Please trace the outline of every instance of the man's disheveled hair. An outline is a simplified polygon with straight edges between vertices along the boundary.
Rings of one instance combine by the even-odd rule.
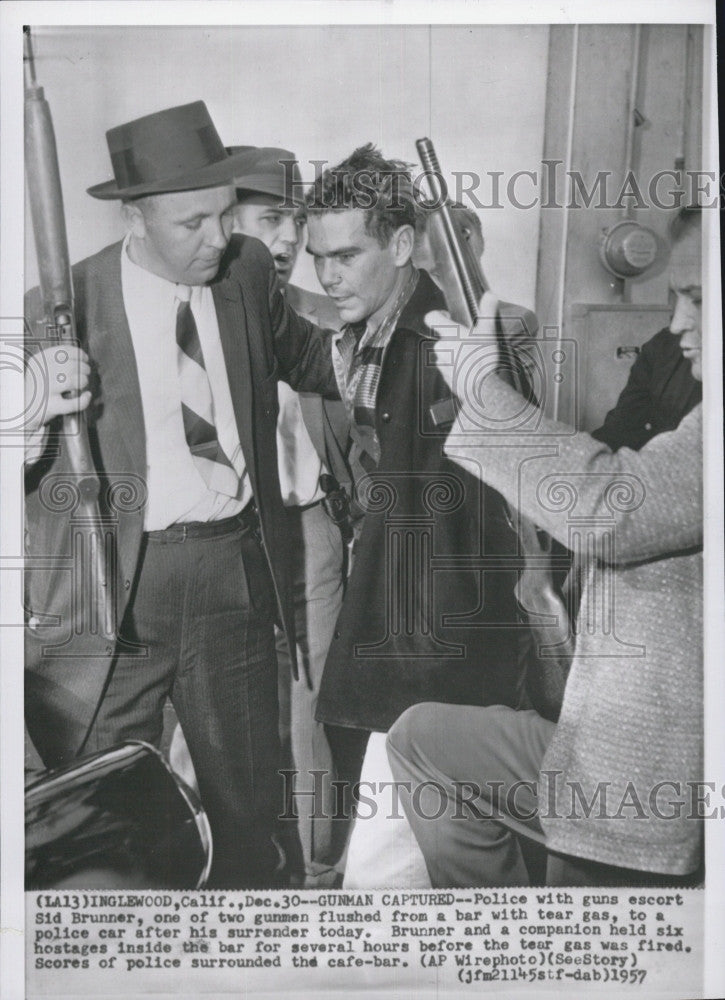
[[[350,156],[335,167],[325,170],[317,179],[306,197],[307,216],[358,209],[365,211],[365,231],[377,240],[381,246],[386,246],[397,229],[405,224],[420,229],[422,221],[416,200],[409,165],[402,161],[385,159],[380,151],[371,142],[354,150]]]

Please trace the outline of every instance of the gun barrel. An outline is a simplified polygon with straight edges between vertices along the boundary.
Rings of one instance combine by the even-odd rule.
[[[423,138],[416,141],[416,147],[432,196],[431,218],[428,227],[432,244],[439,250],[438,254],[445,262],[443,266],[446,273],[445,292],[450,313],[457,322],[472,324],[478,316],[478,303],[487,286],[478,262],[472,258],[453,219],[446,195],[446,190],[435,148],[429,138]]]
[[[25,102],[25,156],[27,185],[39,268],[41,292],[46,315],[51,318],[61,309],[72,310],[72,287],[62,195],[54,130],[48,104],[40,87],[32,86],[26,89]]]
[[[35,66],[30,27],[26,26],[24,29],[24,76],[26,92],[28,88],[37,86],[35,71]]]

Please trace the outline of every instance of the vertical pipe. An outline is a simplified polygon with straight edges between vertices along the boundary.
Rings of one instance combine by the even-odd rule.
[[[686,33],[685,85],[683,124],[683,143],[682,156],[684,170],[700,170],[702,166],[702,90],[703,68],[703,26],[687,26]]]
[[[574,123],[577,83],[579,35],[579,25],[573,25],[572,57],[568,109],[568,118],[565,163],[565,177],[569,177],[572,167]],[[557,297],[557,342],[559,345],[563,337],[565,286],[567,250],[569,223],[568,209],[564,203],[561,242],[559,279]],[[560,395],[560,382],[554,382],[552,415],[554,419],[559,419]]]
[[[623,178],[625,182],[633,166],[634,152],[634,141],[636,125],[635,120],[635,112],[639,98],[639,72],[642,37],[642,26],[638,23],[635,28],[632,51],[632,62],[630,86],[626,121],[627,123]],[[623,218],[627,219],[633,217],[633,208],[628,198],[627,205],[623,207]]]

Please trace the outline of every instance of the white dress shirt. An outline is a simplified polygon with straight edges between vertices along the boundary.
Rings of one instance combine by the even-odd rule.
[[[328,471],[316,450],[306,426],[299,396],[287,383],[280,381],[278,385],[279,414],[277,428],[278,472],[283,503],[288,507],[297,506],[304,507],[320,501],[325,495],[319,484],[320,476]],[[305,293],[291,285],[296,295],[294,302],[295,311],[300,315],[319,325],[327,325],[319,317],[305,308]]]
[[[123,299],[135,355],[141,395],[146,446],[148,503],[145,514],[145,530],[162,529],[179,522],[212,521],[232,516],[241,511],[252,498],[251,484],[240,445],[212,293],[209,286],[193,286],[190,300],[212,392],[215,424],[219,443],[239,476],[240,486],[235,499],[210,490],[194,461],[185,437],[177,363],[176,318],[178,307],[177,285],[148,271],[131,261],[127,250],[128,236],[123,244],[121,269]]]
[[[320,500],[325,495],[319,484],[321,474],[327,471],[311,439],[304,421],[299,395],[285,382],[279,381],[278,386],[279,414],[277,425],[278,469],[282,497],[285,506],[307,506]]]

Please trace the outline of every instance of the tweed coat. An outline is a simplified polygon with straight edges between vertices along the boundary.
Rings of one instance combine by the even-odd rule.
[[[446,308],[442,294],[423,270],[415,290],[403,310],[384,357],[376,402],[376,426],[381,454],[377,469],[356,485],[357,499],[366,510],[343,605],[325,666],[316,717],[329,724],[385,732],[405,709],[424,700],[475,705],[502,703],[516,708],[524,698],[524,674],[518,655],[521,627],[513,591],[518,578],[516,537],[508,523],[501,496],[442,455],[443,433],[432,425],[430,404],[451,396],[442,378],[425,354],[433,341],[423,319],[429,310]],[[513,328],[522,326],[521,309]]]
[[[280,613],[294,651],[294,623],[286,561],[286,522],[279,489],[276,448],[277,382],[281,374],[295,387],[337,396],[330,360],[329,335],[295,315],[280,292],[271,256],[261,241],[234,235],[211,285],[239,436],[259,512],[265,549],[276,589]],[[53,425],[43,456],[28,471],[26,479],[26,613],[26,713],[33,738],[46,759],[67,753],[82,726],[90,724],[104,688],[115,649],[91,623],[79,594],[73,543],[72,475],[58,422]],[[121,291],[121,242],[73,266],[78,339],[91,360],[94,400],[89,411],[89,438],[102,487],[101,510],[115,534],[117,621],[121,621],[135,577],[143,531],[146,461],[142,407],[135,358]],[[30,338],[42,338],[40,296],[37,290],[29,293],[26,311]]]
[[[550,849],[605,863],[649,871],[685,874],[697,868],[701,854],[702,823],[692,818],[691,783],[702,780],[703,665],[702,660],[702,406],[691,411],[676,430],[658,435],[637,452],[624,447],[614,453],[591,437],[533,413],[531,425],[521,418],[521,399],[497,378],[486,383],[486,404],[500,422],[519,414],[516,434],[493,438],[486,429],[461,435],[456,424],[445,448],[448,455],[477,474],[564,544],[590,552],[580,609],[575,656],[567,683],[561,715],[541,767],[540,816]],[[574,784],[593,806],[587,815],[573,788]]]

